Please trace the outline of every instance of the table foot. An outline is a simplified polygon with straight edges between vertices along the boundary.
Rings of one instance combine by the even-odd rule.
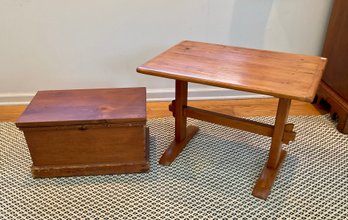
[[[278,173],[286,156],[286,151],[282,149],[278,165],[275,169],[269,168],[267,166],[267,162],[266,164],[261,173],[261,174],[256,183],[253,190],[252,195],[256,197],[261,199],[266,200],[271,191],[271,189]]]
[[[169,166],[181,152],[185,147],[187,144],[197,132],[200,129],[196,126],[188,126],[186,129],[186,138],[179,142],[173,141],[163,154],[159,161],[159,164],[167,166]]]

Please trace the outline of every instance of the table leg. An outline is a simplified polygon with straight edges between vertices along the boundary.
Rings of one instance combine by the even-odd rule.
[[[170,165],[180,153],[191,139],[198,131],[198,127],[194,126],[187,126],[187,118],[184,113],[184,107],[187,106],[188,83],[185,81],[176,80],[176,84],[175,103],[174,107],[175,127],[175,139],[166,150],[160,159],[159,163],[162,165]]]
[[[270,192],[277,175],[278,171],[279,171],[284,160],[286,156],[286,151],[282,149],[282,139],[284,134],[285,126],[287,120],[291,102],[291,100],[289,99],[280,98],[279,100],[277,112],[272,140],[269,155],[268,161],[263,169],[259,178],[256,183],[254,188],[252,194],[256,197],[266,200]]]

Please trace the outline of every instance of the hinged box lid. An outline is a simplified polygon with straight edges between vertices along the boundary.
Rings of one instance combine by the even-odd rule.
[[[40,91],[36,94],[29,105],[16,122],[17,128],[28,127],[57,126],[92,124],[139,123],[146,123],[146,88],[141,88],[127,88],[105,89],[90,89],[68,90]]]

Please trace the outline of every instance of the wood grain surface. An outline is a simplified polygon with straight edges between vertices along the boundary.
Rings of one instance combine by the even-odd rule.
[[[332,12],[323,49],[323,55],[329,59],[323,78],[318,90],[318,97],[317,102],[322,103],[326,102],[331,106],[330,111],[331,116],[338,119],[337,128],[342,133],[348,134],[348,64],[347,60],[348,56],[348,0],[335,0],[333,5]]]
[[[323,56],[328,57],[329,59],[325,72],[323,76],[323,81],[335,91],[340,96],[348,103],[348,61],[347,63],[348,55],[348,0],[335,0],[334,3],[330,20],[327,32],[325,43],[323,49]]]
[[[48,125],[49,126],[80,124],[120,123],[129,122],[146,122],[146,111],[145,107],[146,99],[146,95],[145,88],[123,88],[121,89],[92,89],[70,90],[39,91],[32,100],[24,112],[16,122],[17,126],[24,127],[31,127]]]
[[[286,53],[244,48],[205,43],[189,41],[184,41],[137,68],[138,72],[167,78],[221,87],[270,95],[280,98],[287,98],[310,102],[313,100],[327,60],[320,57]]]
[[[277,99],[273,98],[268,98],[264,99],[251,99],[229,100],[211,100],[189,101],[187,105],[207,110],[240,117],[261,116],[274,116],[277,109]],[[322,106],[299,101],[293,101],[291,106],[289,115],[320,115],[328,113]],[[162,101],[164,102],[147,102],[147,118],[155,118],[168,117],[172,116],[172,112],[168,111],[168,106],[170,102]],[[27,105],[17,105],[13,106],[0,106],[0,122],[13,122],[17,120],[20,115],[25,109]]]
[[[146,93],[145,88],[123,88],[119,89],[93,89],[42,91],[38,92],[16,123],[17,127],[23,131],[33,163],[32,170],[33,177],[52,177],[109,174],[117,173],[144,172],[149,169],[148,152],[148,130],[146,126]]]

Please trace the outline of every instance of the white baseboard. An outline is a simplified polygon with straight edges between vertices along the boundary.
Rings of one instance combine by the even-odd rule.
[[[0,94],[0,106],[13,105],[25,105],[29,104],[29,103],[36,93],[7,93],[3,94]]]
[[[193,88],[189,90],[189,100],[212,100],[235,99],[241,99],[262,98],[269,98],[269,96],[243,92],[233,90],[218,88]],[[0,94],[0,106],[9,105],[27,105],[31,100],[35,94],[35,92],[31,93],[10,93]],[[147,89],[147,101],[170,101],[174,99],[175,93],[174,89]]]
[[[218,88],[189,88],[189,92],[188,99],[191,100],[213,100],[236,99],[241,99],[262,98],[268,98],[271,96],[257,94],[238,91],[234,90]],[[148,89],[147,92],[147,101],[170,101],[174,99],[175,95],[175,90],[173,89]]]

